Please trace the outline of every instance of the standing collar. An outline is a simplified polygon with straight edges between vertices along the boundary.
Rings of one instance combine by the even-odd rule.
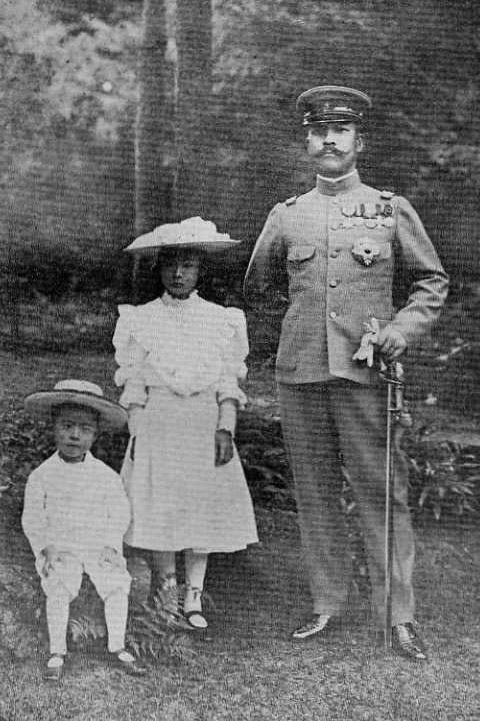
[[[161,301],[168,307],[179,308],[187,308],[196,303],[198,298],[198,294],[197,290],[194,290],[187,299],[180,299],[172,297],[166,290],[161,297]]]
[[[316,185],[318,192],[324,195],[334,196],[343,193],[348,192],[360,186],[361,182],[358,172],[356,169],[347,174],[338,178],[328,178],[323,176],[317,175],[317,185]]]

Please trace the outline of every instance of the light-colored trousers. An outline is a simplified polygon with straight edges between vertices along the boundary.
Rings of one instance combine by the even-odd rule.
[[[345,522],[339,499],[342,482],[341,461],[346,468],[359,510],[366,549],[372,592],[372,601],[377,623],[381,627],[384,622],[385,522],[385,485],[387,409],[386,388],[360,385],[350,381],[336,380],[331,382],[295,385],[278,384],[283,433],[293,472],[301,536],[315,613],[341,615],[346,603],[352,568]],[[412,576],[414,561],[414,540],[407,500],[408,488],[407,466],[403,452],[395,448],[394,540],[392,595],[392,625],[413,621],[414,607]]]
[[[47,622],[51,654],[66,654],[66,636],[70,603],[79,593],[83,572],[87,573],[104,603],[105,617],[108,635],[108,651],[118,651],[124,647],[128,607],[128,597],[131,579],[126,567],[125,559],[119,556],[119,565],[97,563],[100,551],[93,553],[83,553],[78,556],[72,553],[62,554],[62,558],[47,575],[43,572],[44,558],[39,556],[35,564],[40,577],[42,588],[46,595],[46,604]]]

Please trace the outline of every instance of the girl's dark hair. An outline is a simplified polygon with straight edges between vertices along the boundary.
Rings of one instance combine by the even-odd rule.
[[[148,302],[162,295],[165,289],[161,280],[160,273],[161,265],[165,258],[172,254],[167,250],[160,252],[152,265],[152,260],[144,259],[140,260],[136,281],[136,289],[134,289],[134,302],[138,304]],[[197,285],[197,289],[202,296],[204,288],[209,272],[208,264],[206,254],[201,251],[191,251],[199,254],[200,261],[199,276]]]

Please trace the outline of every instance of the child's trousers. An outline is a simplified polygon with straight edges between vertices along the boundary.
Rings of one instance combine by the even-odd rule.
[[[131,579],[126,567],[126,562],[122,556],[118,556],[119,565],[107,563],[99,564],[100,551],[77,554],[70,553],[62,554],[62,560],[55,563],[54,569],[45,576],[43,572],[44,559],[40,556],[36,562],[36,567],[41,579],[41,584],[46,596],[46,608],[50,647],[50,654],[66,654],[66,636],[70,603],[78,594],[82,579],[82,572],[87,573],[105,605],[105,617],[108,635],[108,651],[118,651],[124,647],[128,607],[128,596]]]

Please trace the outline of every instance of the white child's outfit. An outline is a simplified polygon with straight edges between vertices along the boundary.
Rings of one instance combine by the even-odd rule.
[[[65,655],[66,651],[66,633],[70,603],[79,592],[83,571],[87,573],[105,604],[105,612],[108,634],[108,648],[112,652],[123,648],[128,606],[128,595],[131,581],[122,552],[122,539],[130,521],[130,506],[119,475],[88,451],[83,462],[73,463],[64,462],[56,452],[31,473],[26,486],[22,525],[34,553],[42,587],[47,597],[47,621],[49,630],[51,654]],[[43,571],[45,559],[41,552],[48,545],[54,545],[63,556],[46,575]],[[105,546],[117,551],[116,563],[100,563]]]
[[[252,504],[244,474],[236,450],[231,461],[215,468],[215,434],[219,420],[219,402],[232,398],[242,405],[246,399],[237,382],[246,374],[245,360],[248,350],[245,316],[241,310],[220,306],[204,300],[194,292],[185,300],[174,299],[167,293],[152,302],[139,306],[122,305],[113,341],[119,366],[115,378],[117,385],[125,387],[120,402],[125,408],[135,403],[144,407],[136,432],[134,462],[130,460],[129,448],[121,472],[132,508],[132,520],[124,541],[133,546],[160,551],[191,549],[200,552],[229,552],[241,549],[258,540]]]

